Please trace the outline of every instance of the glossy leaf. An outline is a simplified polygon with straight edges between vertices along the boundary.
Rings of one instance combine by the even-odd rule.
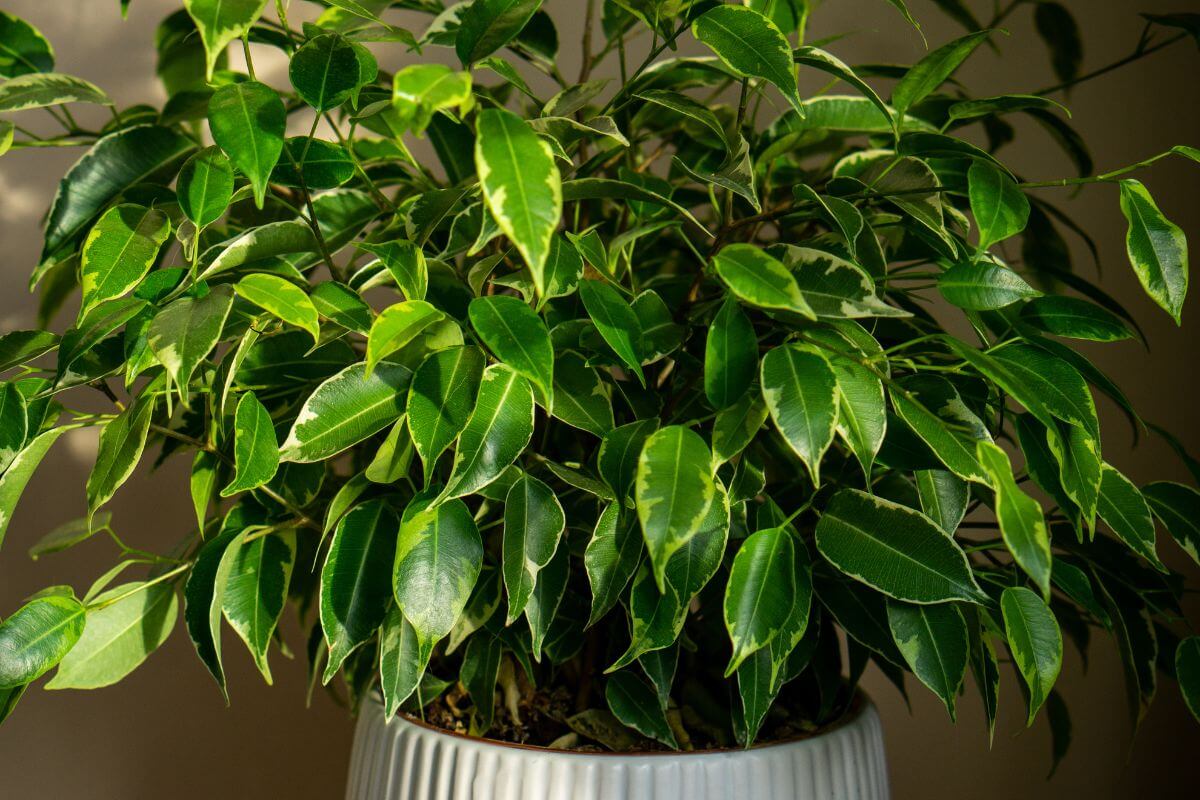
[[[1129,224],[1126,242],[1130,262],[1147,294],[1179,324],[1188,284],[1188,259],[1186,238],[1181,229],[1164,216],[1144,186],[1136,180],[1127,179],[1120,182],[1121,208]]]
[[[249,179],[254,191],[256,204],[262,208],[269,178],[282,152],[287,115],[283,102],[277,93],[267,85],[254,81],[224,85],[216,90],[209,101],[208,122],[214,141],[227,154],[233,165]]]
[[[427,483],[438,458],[451,444],[466,425],[474,408],[485,364],[485,358],[478,349],[471,347],[457,347],[433,353],[419,367],[413,377],[407,399],[406,414],[407,423],[414,445],[424,464]]]
[[[195,23],[207,54],[207,77],[211,79],[215,65],[229,43],[243,36],[264,10],[268,0],[185,0],[184,5]]]
[[[534,400],[532,387],[526,379],[505,365],[495,364],[484,369],[474,409],[459,438],[451,474],[441,496],[442,500],[463,496],[475,492],[496,480],[526,447],[532,436],[534,424]]]
[[[772,349],[763,359],[761,371],[762,392],[773,422],[787,443],[804,464],[814,485],[819,485],[819,468],[822,457],[832,442],[838,418],[837,378],[828,362],[819,351],[811,347],[788,345]]]
[[[167,215],[163,212],[131,204],[122,204],[109,209],[93,227],[83,245],[80,272],[80,282],[83,298],[80,316],[103,301],[121,296],[132,290],[149,272],[162,246],[169,237],[171,228]]]
[[[745,394],[757,373],[758,357],[757,341],[753,326],[734,300],[728,299],[721,307],[708,331],[705,350],[704,381],[705,394],[716,409],[729,407]]]
[[[1043,597],[1049,598],[1052,560],[1049,535],[1041,507],[1035,499],[1021,491],[1015,480],[1007,454],[997,446],[989,442],[980,441],[977,446],[979,460],[989,475],[996,494],[996,514],[1005,544],[1015,560],[1041,590]]]
[[[504,46],[518,35],[541,5],[541,0],[476,0],[459,14],[459,27],[454,42],[457,55],[464,66],[470,66]]]
[[[358,53],[351,43],[338,34],[323,34],[310,39],[293,54],[289,63],[289,78],[298,95],[310,106],[320,113],[337,107],[347,100],[359,85],[360,73]]]
[[[630,306],[615,289],[603,281],[585,280],[579,284],[579,293],[590,318],[605,341],[623,362],[637,377],[645,386],[644,374],[641,367],[643,343],[643,333],[640,320]]]
[[[1032,287],[1017,273],[997,263],[984,259],[976,262],[957,264],[940,274],[937,281],[939,290],[948,301],[960,308],[973,311],[984,311],[1001,309],[1027,298],[1039,298],[1041,293]]]
[[[176,185],[176,193],[181,210],[188,219],[200,229],[218,220],[226,211],[232,198],[234,187],[234,175],[232,165],[228,157],[218,147],[209,147],[192,156],[181,168]]]
[[[976,161],[971,164],[968,175],[970,204],[979,230],[979,250],[987,250],[993,245],[1020,233],[1026,226],[1030,212],[1029,201],[1013,179],[1001,170],[984,161]]]
[[[177,299],[157,313],[151,322],[147,334],[149,347],[185,398],[188,385],[195,370],[214,348],[219,340],[233,303],[233,292],[221,285],[202,297],[184,297]]]
[[[368,337],[366,367],[367,376],[371,375],[381,360],[401,350],[429,327],[445,319],[445,315],[432,305],[422,300],[407,300],[388,307],[375,318]]]
[[[1141,491],[1150,508],[1179,545],[1195,562],[1200,563],[1200,492],[1189,486],[1164,481],[1151,483],[1143,487]]]
[[[609,676],[605,685],[605,697],[609,709],[622,723],[646,736],[673,748],[678,748],[676,737],[656,699],[653,688],[633,672],[626,670]]]
[[[1037,712],[1045,701],[1057,679],[1062,666],[1062,642],[1060,630],[1052,612],[1034,592],[1022,587],[1011,587],[1004,590],[1000,601],[1008,643],[1015,662],[1029,691],[1028,708],[1028,724],[1032,724]]]
[[[760,77],[775,85],[794,108],[801,108],[791,48],[786,38],[771,19],[750,8],[736,5],[723,5],[715,8],[698,17],[692,25],[693,35],[707,46],[736,74],[742,77]]]
[[[982,43],[991,35],[991,31],[979,31],[957,39],[927,54],[905,74],[892,91],[892,104],[898,114],[902,115],[941,86],[974,51]]]
[[[1156,552],[1154,523],[1150,508],[1142,494],[1131,481],[1110,465],[1103,464],[1097,510],[1101,519],[1132,549],[1161,570],[1166,571]]]
[[[306,331],[311,335],[315,345],[320,337],[319,313],[313,303],[304,290],[287,280],[275,275],[258,273],[245,276],[234,287],[235,292],[241,297],[256,305],[287,323]]]
[[[816,318],[792,275],[782,263],[756,247],[744,244],[734,244],[723,249],[712,260],[717,273],[737,298],[750,305],[760,308],[789,311],[811,319]]]
[[[263,486],[275,476],[279,463],[278,445],[271,416],[252,391],[244,393],[240,399],[235,412],[234,431],[235,476],[229,484],[220,491],[224,497]]]
[[[94,516],[98,508],[108,502],[131,475],[141,458],[157,404],[157,396],[149,395],[138,400],[105,426],[100,436],[99,446],[95,464],[89,476],[86,489],[89,518]]]
[[[0,624],[0,688],[10,689],[30,683],[58,664],[76,644],[85,630],[85,609],[73,596],[48,595],[36,598],[28,602]]]
[[[890,600],[887,605],[888,624],[897,646],[917,678],[939,697],[945,705],[953,721],[956,717],[955,703],[964,678],[968,660],[968,628],[962,613],[954,604],[948,603],[937,605],[913,605]]]
[[[512,624],[523,612],[536,586],[539,572],[547,566],[557,550],[560,537],[565,529],[565,517],[562,507],[552,489],[540,480],[528,475],[522,475],[509,490],[504,506],[504,529],[502,551],[502,571],[508,598],[507,624]]]
[[[786,528],[775,528],[754,533],[743,542],[733,561],[723,604],[725,624],[733,644],[733,653],[725,675],[730,675],[751,655],[767,645],[779,634],[792,610],[796,591],[795,559],[792,535]]]
[[[550,413],[553,406],[554,350],[548,329],[540,317],[527,305],[515,296],[494,295],[474,299],[469,306],[469,315],[472,325],[482,341],[498,359],[526,378],[537,388],[541,402]]]

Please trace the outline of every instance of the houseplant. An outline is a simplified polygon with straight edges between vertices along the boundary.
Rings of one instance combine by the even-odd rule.
[[[377,715],[404,712],[471,736],[558,747],[714,749],[782,740],[826,727],[862,704],[853,688],[868,662],[901,685],[910,671],[953,711],[969,668],[991,723],[1005,652],[1027,690],[1030,723],[1042,709],[1059,732],[1067,711],[1053,689],[1066,637],[1085,647],[1092,627],[1118,637],[1136,718],[1154,695],[1156,663],[1175,673],[1195,710],[1200,643],[1180,621],[1181,582],[1158,557],[1155,516],[1194,559],[1196,490],[1174,483],[1135,485],[1104,459],[1092,391],[1111,396],[1142,426],[1118,388],[1071,345],[1140,335],[1118,302],[1068,267],[1062,235],[1073,230],[1052,192],[1070,186],[1114,193],[1129,221],[1128,258],[1151,297],[1178,320],[1187,284],[1186,242],[1132,173],[1157,158],[1197,159],[1187,146],[1098,176],[1055,97],[1081,76],[1062,6],[1036,4],[1064,84],[1039,94],[976,98],[952,76],[975,49],[997,43],[1000,19],[980,25],[957,3],[941,3],[971,30],[910,67],[844,65],[833,42],[804,44],[804,3],[587,3],[578,77],[563,77],[553,18],[536,2],[402,3],[404,28],[389,3],[337,0],[312,23],[301,5],[195,0],[164,21],[156,43],[167,103],[116,109],[97,86],[53,71],[53,50],[28,23],[4,14],[0,136],[6,150],[70,144],[86,151],[60,184],[33,279],[47,322],[63,309],[65,332],[10,331],[0,341],[4,382],[0,407],[0,537],[37,463],[60,436],[84,426],[102,430],[85,519],[47,534],[37,555],[110,534],[121,555],[87,592],[51,586],[0,621],[0,713],[7,717],[28,685],[57,666],[48,688],[95,688],[126,676],[181,622],[223,692],[221,629],[228,621],[268,679],[272,649],[307,653],[311,678]],[[151,553],[125,547],[104,507],[141,461],[189,460],[197,527]],[[1025,182],[997,160],[1015,114],[1033,118],[1063,144],[1080,177]],[[1151,17],[1137,56],[1187,36],[1192,15]],[[260,83],[252,59],[273,48],[289,56],[289,86]],[[310,637],[284,642],[276,624],[290,600]],[[81,103],[111,107],[111,119],[80,126],[71,110]],[[63,130],[49,135],[25,122],[30,113],[54,116]],[[796,73],[829,85],[801,96]],[[436,156],[416,158],[407,147],[424,138]]]

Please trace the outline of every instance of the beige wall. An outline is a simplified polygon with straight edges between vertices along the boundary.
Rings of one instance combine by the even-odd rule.
[[[324,695],[305,711],[302,661],[275,664],[276,686],[265,688],[240,645],[229,640],[226,657],[233,707],[226,709],[180,627],[162,650],[119,686],[95,692],[30,692],[0,732],[0,797],[117,800],[148,798],[272,797],[337,798],[342,791],[353,723]],[[1195,773],[1200,727],[1188,719],[1175,686],[1166,685],[1132,749],[1116,657],[1107,643],[1095,648],[1086,681],[1077,654],[1069,649],[1061,688],[1072,707],[1076,744],[1053,782],[1045,783],[1050,741],[1043,723],[1025,732],[1017,686],[1007,680],[995,744],[989,753],[973,686],[962,699],[957,729],[929,693],[913,684],[911,716],[893,689],[871,674],[865,682],[884,714],[896,798],[1161,798],[1186,796],[1173,779]],[[1142,295],[1126,264],[1115,189],[1090,188],[1067,205],[1099,240],[1106,286],[1143,319],[1154,349],[1148,353],[1132,343],[1096,348],[1090,353],[1124,385],[1146,417],[1179,431],[1193,450],[1200,451],[1194,392],[1200,302],[1189,300],[1182,332]],[[1200,54],[1185,42],[1122,73],[1080,88],[1070,99],[1076,125],[1088,136],[1100,169],[1131,162],[1177,143],[1200,145],[1197,74]],[[123,103],[161,99],[153,76],[153,27],[175,0],[133,0],[129,21],[119,21],[116,0],[7,0],[5,8],[38,24],[57,46],[60,70],[87,76]],[[83,435],[71,435],[48,459],[17,512],[0,560],[0,613],[47,584],[68,581],[82,588],[113,562],[113,549],[103,541],[92,541],[72,553],[30,563],[23,552],[43,531],[84,511],[83,485],[96,446]],[[33,325],[32,302],[23,289],[39,248],[39,219],[73,154],[59,150],[8,154],[0,163],[0,240],[3,244],[0,331]],[[813,25],[814,38],[851,29],[860,33],[831,47],[849,63],[909,61],[919,54],[920,41],[881,0],[826,0]],[[178,465],[130,483],[112,505],[120,532],[132,542],[163,548],[190,525],[185,482]],[[1002,42],[1007,60],[981,50],[963,75],[978,94],[1026,91],[1051,83],[1046,53],[1035,39],[1025,10],[1008,22],[1014,36]],[[1128,52],[1142,28],[1136,14],[1149,0],[1066,0],[1079,14],[1088,42],[1087,65],[1098,66]],[[1102,400],[1108,459],[1139,481],[1186,476],[1167,448],[1153,440],[1131,449],[1126,425]],[[1163,209],[1200,241],[1199,165],[1169,160],[1144,175]],[[1029,137],[1006,156],[1029,179],[1065,176],[1070,167],[1037,131],[1027,131]],[[909,0],[935,44],[956,33],[947,24],[935,24],[930,1]],[[577,56],[577,32],[563,30],[565,70]],[[1170,562],[1200,578],[1173,546],[1163,543]],[[281,64],[259,66],[273,81],[285,81]],[[582,5],[582,0],[549,0],[553,11]],[[293,625],[286,633],[297,651],[303,645]],[[559,23],[577,29],[579,15],[566,14]],[[385,65],[402,59],[377,48]]]

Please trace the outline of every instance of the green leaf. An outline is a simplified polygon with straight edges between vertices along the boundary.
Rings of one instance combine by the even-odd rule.
[[[995,511],[1005,544],[1015,560],[1041,590],[1043,597],[1049,599],[1052,560],[1050,539],[1041,507],[1035,499],[1021,491],[1015,480],[1011,464],[1006,453],[992,442],[980,441],[977,445],[978,459],[990,477],[996,496]]]
[[[937,695],[944,703],[952,720],[956,719],[955,702],[964,678],[968,660],[968,628],[962,613],[956,605],[948,603],[937,605],[913,605],[890,600],[887,604],[888,624],[896,644],[909,667],[921,682]]]
[[[613,288],[605,282],[596,280],[583,280],[579,285],[580,297],[589,316],[604,340],[645,387],[646,382],[641,366],[643,342],[642,323],[628,302]]]
[[[550,562],[557,549],[559,541],[565,529],[565,517],[562,507],[552,489],[540,480],[526,474],[521,476],[509,490],[504,506],[504,528],[502,548],[502,570],[508,598],[507,624],[511,625],[523,613],[536,584],[539,572]]]
[[[413,376],[406,407],[407,423],[414,445],[423,462],[426,485],[438,458],[458,436],[467,423],[475,404],[486,360],[481,351],[473,347],[456,347],[434,353],[427,357]]]
[[[182,212],[197,228],[202,228],[218,220],[226,211],[231,201],[234,187],[233,167],[228,157],[218,148],[213,146],[196,153],[181,168],[176,185],[176,195]]]
[[[84,156],[69,170],[59,185],[47,219],[43,249],[41,259],[45,261],[78,235],[111,201],[128,188],[158,175],[167,173],[194,148],[193,141],[175,130],[154,125],[141,125],[117,131],[100,138]]]
[[[470,696],[474,707],[468,732],[473,736],[480,736],[491,727],[495,708],[495,693],[503,650],[503,642],[489,631],[483,631],[469,639],[460,671],[460,680]]]
[[[413,374],[403,366],[382,362],[368,376],[365,363],[352,364],[321,383],[306,400],[280,450],[279,457],[281,462],[310,462],[323,461],[394,423],[404,412],[405,392]]]
[[[1049,98],[1033,95],[1008,94],[999,96],[961,101],[951,105],[948,111],[950,122],[961,122],[1032,109],[1049,111],[1061,110],[1070,117],[1070,112],[1061,104]]]
[[[265,8],[268,0],[185,0],[184,6],[195,23],[206,52],[206,77],[211,81],[215,66],[230,43],[246,34]]]
[[[397,606],[391,604],[380,631],[379,661],[380,685],[384,698],[385,718],[390,719],[396,711],[419,687],[428,663],[428,651],[422,653],[415,631]]]
[[[564,202],[592,199],[611,199],[649,203],[669,208],[681,217],[691,222],[700,230],[712,239],[713,234],[682,205],[655,191],[626,181],[603,178],[580,178],[562,182],[562,195]]]
[[[338,107],[347,100],[359,85],[360,73],[358,53],[352,44],[339,34],[328,33],[319,35],[309,40],[292,55],[289,64],[289,79],[301,99],[319,113]]]
[[[468,67],[500,49],[517,37],[542,5],[542,0],[474,0],[458,14],[459,26],[454,41],[456,52],[463,65]]]
[[[530,632],[531,651],[534,659],[540,661],[545,644],[564,596],[570,574],[569,547],[560,544],[549,562],[541,571],[528,603],[524,609]]]
[[[758,344],[753,325],[732,298],[727,298],[714,318],[707,334],[704,367],[704,390],[709,401],[718,411],[732,405],[744,395],[752,383],[758,370]]]
[[[837,332],[821,329],[810,330],[808,337],[822,344],[822,353],[836,376],[838,402],[837,431],[852,451],[867,475],[871,473],[872,466],[885,438],[887,417],[883,383],[876,369],[867,365],[868,360],[877,359],[883,350],[872,336],[856,323],[844,323]],[[714,451],[718,450],[715,441],[717,436],[714,432]]]
[[[927,375],[911,378],[902,385],[893,387],[889,393],[897,415],[950,471],[964,480],[987,484],[987,475],[976,456],[976,440],[991,438],[982,422],[966,406],[953,386],[940,377]]]
[[[245,515],[236,506],[219,534],[205,543],[201,548],[190,572],[184,589],[186,628],[199,657],[216,681],[228,703],[226,679],[223,667],[220,622],[222,615],[221,602],[234,557],[241,545],[244,531],[241,526],[246,523]]]
[[[802,114],[802,105],[799,95],[791,47],[787,39],[771,19],[750,8],[736,5],[721,5],[703,14],[692,23],[693,36],[708,46],[738,77],[761,77],[776,86],[795,109]]]
[[[234,434],[235,476],[227,486],[220,491],[222,497],[257,488],[269,482],[277,473],[279,462],[279,452],[272,419],[267,410],[252,392],[247,391],[240,399],[236,409],[234,424]]]
[[[506,468],[513,463],[529,443],[533,433],[535,408],[532,386],[524,377],[503,364],[494,364],[484,370],[475,406],[458,442],[451,474],[440,500],[464,496],[476,492],[500,477]]]
[[[255,80],[241,83],[228,84],[217,89],[209,100],[208,117],[209,125],[214,141],[228,156],[232,162],[251,182],[257,207],[262,207],[268,182],[283,150],[287,113],[282,100],[272,88]]]
[[[88,539],[95,534],[108,529],[112,515],[108,512],[102,512],[90,521],[86,517],[68,521],[51,530],[28,549],[30,559],[36,561],[43,555],[64,551]]]
[[[628,669],[608,676],[605,687],[605,697],[608,708],[621,723],[637,731],[644,736],[651,738],[674,749],[678,749],[679,745],[663,710],[657,701],[655,690],[643,679]]]
[[[1025,587],[1009,587],[1002,593],[1001,606],[1010,651],[1029,691],[1028,702],[1029,711],[1027,724],[1031,725],[1039,709],[1045,701],[1058,677],[1062,663],[1062,639],[1058,624],[1051,610],[1035,593]]]
[[[496,357],[530,381],[538,391],[540,400],[550,414],[553,408],[554,348],[545,322],[525,303],[518,298],[506,295],[493,295],[475,298],[469,306],[469,319],[480,338]]]
[[[395,598],[406,619],[411,623],[423,652],[431,649],[435,643],[449,634],[465,608],[482,566],[483,548],[479,532],[465,504],[461,500],[453,499],[435,506],[411,506],[405,512],[397,538],[392,583]]]
[[[862,268],[846,260],[820,250],[786,245],[779,250],[781,261],[791,272],[807,304],[816,315],[821,318],[844,319],[879,317],[906,317],[909,313],[888,305],[877,296],[874,281]]]
[[[1016,235],[1025,229],[1030,212],[1030,203],[1013,178],[1001,170],[984,161],[973,161],[968,174],[970,206],[979,230],[979,251],[985,251],[995,244]]]
[[[620,516],[620,504],[615,502],[606,505],[597,522],[584,554],[584,564],[592,594],[591,609],[588,622],[590,628],[614,607],[635,572],[642,554],[642,540],[635,525],[624,523]]]
[[[402,418],[393,425],[364,472],[365,477],[371,482],[381,484],[392,484],[406,478],[412,460],[413,448],[406,426],[406,421]]]
[[[85,629],[85,608],[72,596],[48,595],[39,597],[28,602],[0,624],[0,689],[10,689],[31,683],[59,663],[79,640]]]
[[[805,465],[814,486],[819,485],[819,468],[822,457],[832,442],[838,418],[837,379],[829,363],[817,349],[806,345],[784,345],[771,350],[763,357],[761,372],[762,393],[775,426],[793,451]]]
[[[112,498],[118,488],[131,476],[143,453],[149,429],[157,405],[157,395],[147,393],[140,397],[105,426],[100,435],[99,446],[95,464],[89,476],[86,489],[89,518],[93,518],[98,508]]]
[[[335,281],[323,281],[312,288],[310,299],[320,315],[349,330],[364,334],[368,334],[372,321],[372,311],[356,292]]]
[[[816,544],[820,552],[840,571],[896,599],[918,604],[938,603],[953,600],[979,602],[985,598],[973,577],[965,554],[951,538],[923,515],[904,506],[852,489],[843,489],[833,496],[816,527]]]
[[[54,52],[49,42],[39,30],[21,18],[5,12],[0,12],[0,77],[10,78],[20,75],[38,72],[48,72],[54,68]]]
[[[1132,549],[1161,571],[1167,571],[1157,555],[1155,543],[1155,526],[1148,503],[1136,486],[1117,470],[1105,463],[1102,468],[1097,511],[1101,519]]]
[[[60,338],[50,331],[32,330],[14,330],[0,336],[0,372],[6,371],[15,367],[32,361],[56,348]]]
[[[421,248],[409,240],[400,239],[381,244],[365,243],[358,245],[363,249],[374,254],[381,260],[400,290],[408,300],[425,300],[429,281],[427,261]]]
[[[355,164],[349,153],[339,144],[305,136],[299,136],[287,139],[279,162],[272,172],[271,181],[287,186],[310,190],[331,189],[346,184],[355,174]]]
[[[712,260],[715,271],[738,299],[752,306],[767,309],[789,311],[810,319],[817,318],[804,297],[794,277],[784,264],[753,245],[737,243],[723,248]]]
[[[1182,484],[1163,481],[1151,483],[1142,488],[1142,494],[1152,510],[1178,544],[1195,562],[1200,563],[1200,492],[1193,488]]]
[[[991,35],[992,31],[978,31],[955,40],[928,54],[912,67],[896,85],[892,95],[892,105],[901,117],[911,108],[940,87],[975,50],[981,44]]]
[[[267,658],[267,652],[286,601],[296,554],[295,531],[285,531],[247,538],[233,554],[221,602],[224,616],[248,647],[258,668],[269,684],[272,680]]]
[[[480,112],[476,127],[475,161],[485,201],[496,223],[517,248],[529,267],[538,297],[545,297],[547,284],[545,267],[553,235],[562,212],[563,196],[561,178],[550,147],[518,116],[503,109],[493,108]],[[502,2],[522,4],[522,0],[496,0]],[[536,7],[538,3],[525,3]]]
[[[1134,178],[1120,181],[1120,202],[1122,211],[1129,224],[1126,242],[1129,260],[1146,293],[1179,324],[1188,284],[1188,261],[1186,237],[1181,229],[1164,216],[1145,187]]]
[[[1181,641],[1176,650],[1175,661],[1176,674],[1185,703],[1195,718],[1200,721],[1200,637],[1192,636]]]
[[[746,394],[731,407],[719,411],[713,423],[712,442],[714,466],[718,466],[732,459],[746,448],[763,427],[769,413],[767,406],[760,393],[751,392]]]
[[[733,561],[725,593],[723,608],[725,624],[733,645],[733,654],[724,674],[731,676],[747,658],[773,641],[782,629],[792,611],[796,590],[795,558],[792,534],[784,527],[755,532],[743,542]]]
[[[327,684],[354,650],[369,639],[383,622],[391,597],[391,569],[397,545],[397,532],[402,525],[398,516],[383,499],[371,499],[357,506],[342,518],[335,529],[320,577],[319,605],[321,625],[329,651],[322,682]]]
[[[0,473],[7,469],[25,444],[28,432],[28,411],[25,397],[16,383],[8,382],[0,384]]]
[[[1058,423],[1052,428],[1046,429],[1046,444],[1059,468],[1059,480],[1063,490],[1074,505],[1078,507],[1089,527],[1094,525],[1102,476],[1102,462],[1096,442],[1077,426],[1066,426]]]
[[[556,360],[554,384],[555,394],[554,416],[572,426],[602,437],[614,429],[613,409],[610,387],[600,376],[597,370],[589,366],[583,357],[571,350],[560,354]]]
[[[445,315],[431,304],[422,300],[406,300],[386,308],[374,321],[368,337],[366,365],[367,376],[370,376],[381,360],[394,353],[401,350],[430,326],[445,319]]]
[[[228,241],[211,247],[201,255],[199,279],[211,279],[214,275],[253,263],[291,254],[311,252],[318,247],[310,224],[297,220],[284,220],[252,228]]]
[[[320,338],[319,314],[315,306],[303,289],[280,276],[264,273],[257,273],[244,276],[234,287],[235,293],[287,323],[295,326],[309,333],[316,345]]]
[[[617,427],[603,437],[597,456],[597,465],[599,473],[620,500],[628,498],[634,486],[639,457],[646,441],[657,429],[659,425],[657,418],[637,421]]]
[[[712,455],[707,446],[698,434],[682,426],[668,426],[657,431],[647,438],[637,462],[635,489],[637,511],[659,592],[665,591],[665,575],[670,558],[701,531],[717,493],[710,467]]]
[[[62,73],[31,73],[11,78],[0,84],[0,113],[48,107],[78,102],[105,105],[111,105],[111,101],[103,91],[86,80]]]
[[[965,262],[954,265],[939,275],[937,280],[938,288],[945,299],[959,308],[975,311],[998,310],[1024,299],[1040,297],[1041,293],[1032,287],[1017,273],[998,263],[985,259],[974,262]]]
[[[1021,308],[1020,319],[1043,332],[1071,338],[1102,342],[1113,342],[1132,338],[1134,334],[1120,318],[1106,309],[1082,299],[1069,296],[1049,295],[1035,298]]]
[[[82,636],[61,661],[54,677],[46,685],[46,689],[92,689],[112,685],[131,673],[155,650],[165,642],[174,627],[178,612],[178,598],[174,586],[168,583],[150,585],[138,582],[118,586],[99,595],[90,601]]]
[[[176,385],[185,399],[188,393],[188,385],[195,370],[214,348],[219,340],[233,303],[233,293],[228,286],[217,286],[202,298],[184,297],[177,299],[158,312],[150,323],[147,333],[149,347]]]
[[[407,66],[396,73],[393,82],[393,106],[415,133],[420,134],[427,128],[434,114],[440,110],[458,107],[463,114],[472,103],[472,80],[470,72],[456,72],[445,65],[428,63]]]
[[[9,524],[25,487],[52,444],[70,428],[58,427],[46,431],[33,438],[13,459],[4,472],[0,476],[0,544],[2,544]]]

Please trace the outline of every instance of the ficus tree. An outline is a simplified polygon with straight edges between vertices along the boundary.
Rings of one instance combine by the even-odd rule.
[[[42,254],[32,274],[43,327],[0,336],[0,539],[37,465],[60,437],[98,427],[99,453],[85,488],[88,516],[51,531],[31,548],[35,558],[107,535],[119,553],[85,592],[54,585],[5,613],[0,629],[0,719],[44,673],[50,689],[102,687],[128,675],[181,624],[223,693],[222,626],[229,624],[269,682],[274,651],[306,653],[310,680],[357,705],[377,687],[388,713],[427,714],[474,735],[634,748],[745,745],[812,729],[843,714],[871,662],[903,691],[910,674],[954,712],[969,670],[992,729],[1002,668],[1018,674],[1031,722],[1044,710],[1061,754],[1068,713],[1055,688],[1067,640],[1085,650],[1093,630],[1117,639],[1135,722],[1155,695],[1159,671],[1176,677],[1193,712],[1200,712],[1200,643],[1181,618],[1182,579],[1160,559],[1156,520],[1191,559],[1200,558],[1200,493],[1176,482],[1133,483],[1103,445],[1093,393],[1112,399],[1135,427],[1168,437],[1195,477],[1200,469],[1176,439],[1142,420],[1121,391],[1076,345],[1141,339],[1138,323],[1071,259],[1068,237],[1089,238],[1058,205],[1062,187],[1109,193],[1128,221],[1128,261],[1150,297],[1179,322],[1188,283],[1186,239],[1133,174],[1158,159],[1198,160],[1187,146],[1099,174],[1062,104],[1063,90],[1110,69],[1082,72],[1080,35],[1061,4],[1004,2],[989,22],[960,1],[938,3],[966,32],[909,65],[848,66],[835,39],[807,40],[808,0],[578,0],[569,13],[586,14],[577,53],[561,61],[555,19],[538,0],[332,0],[319,4],[189,0],[160,24],[155,44],[166,103],[120,108],[86,79],[54,72],[54,49],[30,22],[0,12],[0,150],[79,147],[47,214]],[[164,530],[152,551],[127,546],[106,506],[138,466],[188,462],[195,523]],[[1050,46],[1059,86],[981,98],[953,76],[979,48],[1004,48],[999,23],[1027,11]],[[1034,183],[1000,161],[1017,116],[1035,120],[1062,148],[1075,176]],[[1130,62],[1200,31],[1198,15],[1149,16]],[[253,63],[279,52],[288,59],[287,84],[264,82]],[[288,642],[278,623],[290,604],[308,638]],[[890,0],[880,19],[915,22],[902,0]],[[71,110],[89,103],[112,113],[82,125]]]

